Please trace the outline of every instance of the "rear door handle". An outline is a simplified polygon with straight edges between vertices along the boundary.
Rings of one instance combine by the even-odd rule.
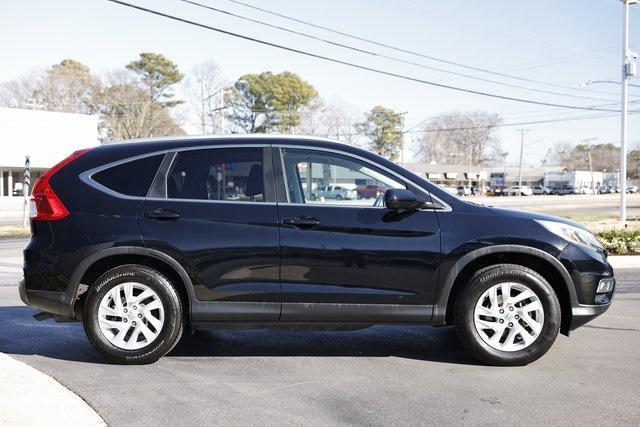
[[[315,227],[321,225],[320,220],[314,217],[302,216],[303,217],[286,218],[282,220],[282,224],[289,225],[300,228],[310,228]]]
[[[174,220],[180,217],[179,213],[170,209],[164,208],[157,208],[157,209],[143,213],[145,217],[160,220]]]

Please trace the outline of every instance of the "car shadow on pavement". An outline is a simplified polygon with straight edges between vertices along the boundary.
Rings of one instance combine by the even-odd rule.
[[[394,326],[377,326],[354,331],[326,331],[254,329],[248,330],[200,330],[193,336],[187,331],[176,347],[165,358],[197,357],[201,358],[232,357],[395,357],[447,363],[477,365],[477,361],[469,356],[461,345],[453,328],[435,328],[421,325],[413,326],[398,325]],[[0,310],[0,351],[8,354],[35,355],[63,360],[96,363],[111,363],[92,348],[80,323],[56,323],[52,320],[37,321],[32,317],[35,311],[25,306],[2,306]]]

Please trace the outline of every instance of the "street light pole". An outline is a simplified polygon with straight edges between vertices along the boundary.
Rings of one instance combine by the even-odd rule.
[[[631,53],[629,49],[629,5],[636,4],[639,0],[622,0],[623,4],[623,40],[622,63],[623,61],[621,80],[622,89],[621,94],[621,137],[620,160],[620,209],[619,220],[621,225],[626,226],[626,220],[627,160],[626,156],[627,138],[627,121],[628,99],[628,78],[637,74],[636,72],[635,63],[631,61]]]

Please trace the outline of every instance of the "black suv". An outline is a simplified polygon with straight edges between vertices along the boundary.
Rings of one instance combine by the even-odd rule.
[[[174,348],[185,328],[286,326],[362,328],[377,324],[407,324],[456,325],[462,343],[475,356],[488,364],[521,365],[537,359],[549,349],[560,331],[566,334],[607,310],[616,284],[605,251],[590,232],[561,218],[500,209],[465,202],[376,154],[318,138],[252,135],[248,136],[181,138],[121,143],[78,151],[45,173],[34,186],[31,204],[32,236],[25,250],[24,277],[19,293],[26,304],[59,318],[81,320],[91,344],[106,357],[121,363],[150,363]],[[356,190],[359,186],[376,185],[388,189],[375,199],[334,199],[311,196],[317,188],[330,185]]]

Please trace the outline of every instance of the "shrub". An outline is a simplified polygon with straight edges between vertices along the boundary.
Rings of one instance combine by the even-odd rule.
[[[597,233],[597,237],[607,251],[613,254],[621,255],[636,254],[640,254],[640,230],[611,230]]]

